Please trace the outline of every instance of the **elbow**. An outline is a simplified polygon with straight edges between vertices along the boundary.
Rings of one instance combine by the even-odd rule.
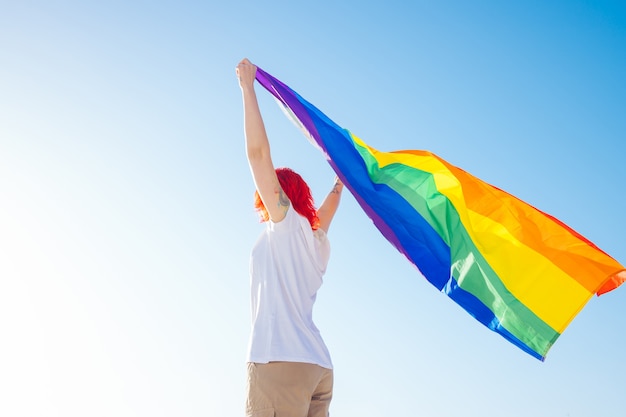
[[[271,159],[270,155],[268,151],[261,148],[252,148],[254,149],[247,148],[247,158],[249,163],[252,167],[265,165],[269,161],[271,164]]]
[[[248,149],[246,153],[247,157],[248,160],[251,161],[260,160],[261,158],[261,153],[257,151]]]
[[[248,160],[253,161],[260,161],[264,159],[265,158],[267,154],[266,150],[259,146],[255,147],[251,146],[247,146],[246,151],[247,156]]]

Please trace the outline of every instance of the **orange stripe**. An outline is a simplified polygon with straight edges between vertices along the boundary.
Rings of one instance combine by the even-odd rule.
[[[585,238],[557,219],[540,211],[515,197],[483,181],[437,157],[457,178],[461,182],[468,209],[488,217],[501,224],[522,243],[543,254],[591,293],[596,293],[611,276],[624,267]],[[413,153],[424,155],[421,151],[404,151],[404,153]],[[486,194],[491,194],[493,199],[482,198]]]

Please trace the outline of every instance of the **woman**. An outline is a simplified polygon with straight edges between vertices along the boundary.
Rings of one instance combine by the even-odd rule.
[[[332,364],[328,350],[312,320],[312,309],[328,262],[330,249],[326,234],[339,203],[343,185],[338,179],[320,208],[316,212],[309,187],[298,174],[287,168],[274,169],[269,143],[254,89],[256,67],[245,58],[238,65],[236,71],[243,96],[246,152],[256,189],[255,205],[267,227],[253,248],[250,265],[252,329],[248,351],[248,387],[246,407],[247,416],[262,417],[326,417],[332,396],[333,382]]]

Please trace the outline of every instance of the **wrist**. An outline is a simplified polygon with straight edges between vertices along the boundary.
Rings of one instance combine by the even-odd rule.
[[[255,91],[254,82],[250,82],[252,83],[240,83],[240,87],[242,91],[243,94],[255,95]]]

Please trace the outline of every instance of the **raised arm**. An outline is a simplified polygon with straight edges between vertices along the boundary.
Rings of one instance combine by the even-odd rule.
[[[244,126],[246,150],[250,168],[256,188],[273,222],[279,222],[283,219],[290,205],[290,201],[284,193],[279,183],[271,157],[269,142],[259,107],[254,87],[256,68],[248,59],[243,59],[237,66],[236,71],[241,89],[244,109]]]
[[[323,202],[318,211],[318,216],[320,223],[320,228],[327,232],[328,232],[330,225],[339,205],[341,197],[341,193],[344,186],[340,179],[336,177],[335,183],[332,189]]]

